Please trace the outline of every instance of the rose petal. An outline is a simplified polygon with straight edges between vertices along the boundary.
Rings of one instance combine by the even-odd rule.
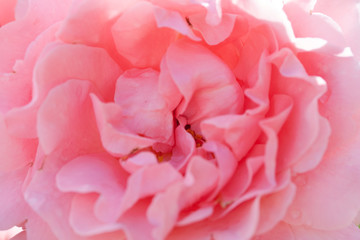
[[[322,239],[334,240],[345,239],[354,240],[358,239],[360,235],[359,230],[354,224],[346,228],[338,230],[332,231],[323,231],[301,226],[292,226],[285,223],[281,222],[275,228],[268,232],[255,238],[257,240],[271,240],[275,239],[284,240],[293,240],[297,239],[316,240],[324,240]]]
[[[63,19],[72,1],[71,0],[57,1],[53,1],[47,4],[43,4],[38,0],[31,0],[28,4],[26,15],[24,17],[5,25],[0,28],[0,53],[12,53],[10,54],[2,55],[0,62],[0,73],[11,72],[14,64],[17,59],[22,59],[28,46],[40,33],[59,20]],[[42,14],[46,11],[46,15]]]
[[[175,140],[176,144],[172,151],[172,155],[170,160],[170,164],[172,164],[177,170],[182,171],[190,159],[193,154],[195,150],[195,143],[194,139],[182,126],[178,126],[175,130]]]
[[[17,136],[29,138],[34,138],[37,136],[36,131],[36,114],[40,104],[44,99],[50,89],[70,79],[76,79],[89,80],[98,88],[101,95],[108,99],[112,99],[113,95],[113,91],[116,79],[121,72],[118,66],[103,49],[89,47],[84,45],[55,44],[48,45],[40,57],[34,69],[34,85],[33,100],[27,105],[23,107],[10,110],[6,117],[6,122],[10,132]],[[27,122],[22,120],[27,118]]]
[[[177,110],[178,114],[186,116],[189,124],[197,123],[206,117],[211,117],[223,114],[237,113],[242,110],[243,100],[243,94],[230,70],[216,56],[204,47],[184,41],[178,41],[170,46],[166,55],[167,66],[174,82],[181,93],[184,97],[184,101],[180,105]],[[194,130],[200,130],[195,125]],[[220,97],[218,96],[226,96],[226,98]]]
[[[113,222],[109,223],[105,223],[101,221],[95,216],[94,211],[94,206],[96,203],[98,196],[95,194],[77,194],[72,201],[69,219],[71,225],[76,233],[82,236],[90,236],[98,234],[102,234],[108,232],[113,232],[118,230],[122,228],[122,224]]]
[[[204,17],[204,15],[200,13],[200,14],[189,15],[189,20],[195,29],[199,31],[202,35],[207,44],[212,45],[216,45],[222,42],[229,37],[234,27],[235,22],[236,18],[236,15],[228,14],[224,14],[222,17],[221,21],[215,26],[213,26],[207,23],[207,21]]]
[[[265,160],[264,162],[265,172],[269,182],[275,185],[276,179],[276,165],[278,145],[279,144],[277,135],[283,126],[289,115],[292,109],[293,105],[293,101],[289,96],[283,95],[273,95],[271,102],[270,108],[265,119],[261,120],[259,123],[267,139],[265,149]]]
[[[30,214],[31,210],[24,200],[22,189],[22,184],[27,173],[29,167],[23,167],[15,170],[3,173],[0,173],[0,192],[3,193],[0,199],[1,208],[0,211],[0,230],[6,230],[16,225],[23,223]]]
[[[154,7],[154,15],[156,19],[157,25],[159,28],[163,27],[167,27],[173,29],[195,41],[199,41],[202,39],[195,35],[188,23],[187,24],[186,19],[179,13],[180,12],[167,10],[163,8],[156,7],[155,9]]]
[[[360,138],[359,139],[360,124],[360,115],[359,110],[360,96],[356,90],[360,88],[358,78],[360,69],[357,61],[352,58],[345,58],[322,55],[314,53],[302,53],[299,57],[304,64],[307,71],[312,75],[318,75],[327,81],[329,92],[328,97],[323,99],[319,105],[320,111],[328,120],[332,129],[327,149],[321,162],[316,169],[303,175],[299,175],[298,190],[287,220],[294,224],[304,224],[316,228],[326,230],[330,230],[343,228],[349,225],[355,217],[359,208],[360,197],[358,189],[354,182],[359,182],[359,166],[358,161]],[[301,212],[301,217],[295,218],[291,218],[291,210]],[[346,83],[338,80],[340,79],[346,79]]]
[[[87,152],[92,151],[96,152],[102,148],[99,135],[97,131],[92,131],[92,129],[96,130],[96,123],[89,94],[90,91],[96,91],[89,81],[75,80],[70,80],[50,90],[47,96],[38,111],[37,130],[40,144],[46,154],[48,154],[58,147],[75,147],[77,152],[81,149]],[[64,116],[69,116],[66,118],[62,117]]]
[[[287,187],[277,192],[272,193],[261,198],[260,203],[260,214],[259,223],[255,234],[261,234],[270,230],[274,228],[277,223],[281,221],[284,217],[294,197],[296,192],[296,188],[294,184],[290,183]]]
[[[15,107],[19,107],[24,105],[30,102],[32,95],[32,82],[33,70],[36,63],[43,48],[48,44],[55,40],[55,34],[61,24],[53,24],[53,25],[38,35],[35,40],[31,43],[26,51],[25,56],[23,60],[17,60],[15,64],[11,73],[0,75],[0,112],[6,112],[10,110]]]
[[[16,0],[1,0],[0,3],[0,26],[7,24],[9,22],[13,21],[15,18],[15,12]]]
[[[170,185],[177,181],[181,180],[182,176],[168,163],[163,163],[158,165],[146,166],[132,174],[129,178],[127,183],[126,190],[119,206],[118,210],[120,215],[133,206],[139,199],[147,197],[163,191]]]
[[[296,162],[303,161],[313,161],[313,167],[321,161],[321,152],[317,155],[306,155],[311,149],[312,145],[318,141],[323,140],[318,145],[322,151],[327,144],[327,137],[330,130],[322,117],[320,116],[318,103],[321,96],[326,92],[327,88],[326,82],[322,78],[309,76],[306,72],[300,61],[294,56],[292,52],[287,49],[283,49],[270,57],[272,62],[279,68],[279,73],[273,72],[272,88],[274,93],[279,93],[287,95],[291,97],[293,102],[293,106],[288,118],[282,129],[278,135],[279,140],[278,159],[278,170],[285,169]],[[319,135],[321,129],[325,130],[325,137]],[[317,159],[311,158],[317,156]],[[305,158],[310,157],[310,160]]]
[[[148,2],[142,1],[126,9],[113,26],[112,28],[112,32],[116,46],[118,52],[130,61],[135,67],[153,67],[158,68],[162,57],[170,43],[175,39],[175,32],[166,28],[158,28],[154,14],[154,6]]]
[[[95,95],[91,95],[98,127],[101,137],[102,142],[105,149],[110,153],[116,156],[122,156],[130,154],[139,149],[144,148],[151,146],[155,143],[155,140],[148,138],[142,137],[136,134],[136,132],[132,132],[125,126],[123,126],[122,117],[122,110],[118,104],[112,103],[104,103],[99,100]]]
[[[74,233],[69,224],[68,220],[71,201],[73,194],[64,194],[57,189],[55,179],[56,174],[62,165],[59,162],[60,157],[63,157],[58,153],[53,153],[47,157],[46,162],[41,170],[35,169],[32,177],[24,193],[25,199],[27,203],[49,226],[56,237],[60,239],[79,240],[79,236]]]
[[[120,181],[126,177],[126,174],[115,170],[117,165],[116,161],[112,158],[103,154],[102,155],[96,154],[98,155],[87,155],[76,158],[65,165],[58,173],[56,177],[56,182],[59,189],[64,192],[68,192],[89,193],[94,192],[99,193],[99,197],[96,203],[94,211],[96,217],[103,221],[114,221],[119,217],[113,210],[122,199],[124,192],[124,185]]]
[[[146,166],[152,165],[156,165],[158,162],[155,154],[151,152],[145,151],[139,153],[134,156],[130,157],[124,161],[120,161],[121,166],[128,172],[132,174],[136,172],[138,170]]]
[[[50,240],[57,240],[57,239],[50,228],[46,222],[37,215],[34,212],[27,220],[25,225],[26,229],[23,233],[26,233],[26,238],[23,238],[28,240],[37,239],[39,235],[40,236]]]
[[[3,116],[0,113],[0,154],[1,158],[0,163],[0,172],[5,172],[9,170],[15,171],[14,170],[25,166],[31,163],[35,156],[37,147],[38,141],[33,139],[23,139],[14,137],[9,134],[5,124]]]
[[[248,239],[252,236],[256,229],[258,223],[259,211],[259,199],[254,199],[256,200],[246,202],[230,213],[226,216],[216,221],[204,221],[183,227],[178,227],[173,230],[170,234],[167,239],[171,240],[190,239],[195,239],[204,240],[213,238],[216,239],[237,240],[240,239]]]
[[[236,169],[237,164],[238,162],[235,157],[233,153],[225,146],[215,142],[206,142],[203,146],[203,147],[206,151],[211,152],[215,154],[216,160],[218,166],[219,172],[219,178],[217,186],[218,187],[214,190],[209,198],[210,199],[214,198],[225,185],[233,175]]]
[[[113,24],[113,20],[117,18],[128,7],[137,1],[124,1],[108,0],[104,1],[84,0],[86,1],[75,2],[71,7],[58,34],[59,38],[70,43],[71,42],[90,44],[98,43],[105,37],[104,30]]]
[[[169,187],[165,192],[157,194],[154,198],[147,212],[147,216],[151,224],[156,226],[153,232],[153,236],[156,238],[163,239],[175,224],[180,210],[190,206],[200,199],[202,196],[206,196],[216,185],[218,177],[218,171],[215,166],[199,156],[194,156],[189,163],[185,177],[183,182],[178,182]]]
[[[284,10],[288,17],[290,21],[296,37],[314,37],[318,38],[325,39],[330,46],[337,48],[340,52],[345,46],[345,40],[341,32],[339,25],[329,17],[321,13],[313,12],[306,12],[302,9],[295,3],[289,3],[284,6]],[[298,21],[298,19],[302,19],[302,21]]]
[[[117,81],[114,100],[122,109],[122,124],[126,125],[129,129],[131,131],[145,137],[151,138],[159,142],[167,143],[171,140],[173,128],[173,119],[172,112],[168,108],[162,96],[158,92],[158,80],[159,74],[157,71],[150,69],[131,69],[133,70],[126,71]]]
[[[358,60],[360,56],[360,49],[358,43],[360,39],[360,24],[359,20],[360,16],[360,7],[359,2],[355,0],[345,1],[340,1],[338,0],[329,2],[322,0],[317,0],[315,6],[314,11],[323,13],[335,20],[337,24],[339,24],[346,41],[351,47],[351,49]]]

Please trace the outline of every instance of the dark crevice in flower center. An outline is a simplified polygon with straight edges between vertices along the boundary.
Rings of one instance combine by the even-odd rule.
[[[198,134],[193,130],[192,130],[190,125],[188,124],[186,125],[185,126],[185,130],[189,133],[191,134],[195,141],[196,145],[196,147],[200,147],[202,146],[204,142],[206,142],[205,138],[202,135]]]
[[[189,17],[185,17],[187,23],[192,29],[193,26],[191,22],[190,21]]]

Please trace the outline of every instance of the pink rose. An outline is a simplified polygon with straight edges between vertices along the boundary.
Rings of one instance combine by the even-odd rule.
[[[360,3],[356,0],[222,0],[81,0],[24,0],[12,1],[0,0],[0,193],[0,231],[19,225],[25,230],[11,239],[46,240],[211,240],[290,240],[359,239],[360,207],[360,49]]]

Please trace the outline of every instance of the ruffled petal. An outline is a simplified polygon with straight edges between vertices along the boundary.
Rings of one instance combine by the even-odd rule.
[[[270,230],[274,228],[277,224],[279,222],[283,219],[286,214],[288,208],[292,202],[296,192],[296,187],[294,184],[290,183],[287,187],[277,192],[272,193],[261,198],[260,205],[260,214],[259,223],[255,234],[261,234]]]
[[[5,55],[3,54],[0,60],[0,73],[11,72],[14,64],[17,59],[22,59],[29,44],[43,31],[56,22],[64,18],[72,1],[70,0],[56,0],[43,5],[40,0],[29,0],[26,13],[24,17],[5,25],[0,28],[0,53],[8,53]],[[46,12],[48,14],[42,14]]]
[[[184,115],[187,119],[189,124],[195,124],[194,129],[195,131],[199,130],[198,124],[202,119],[224,114],[236,113],[241,112],[243,105],[243,93],[230,70],[221,60],[208,50],[200,45],[193,44],[186,41],[178,41],[170,46],[165,57],[170,74],[175,84],[183,96],[184,100],[177,109],[177,114]]]
[[[25,139],[17,138],[9,134],[5,124],[3,116],[0,113],[0,157],[1,155],[0,164],[0,172],[5,172],[9,170],[14,170],[25,166],[26,165],[30,165],[35,156],[38,143],[38,141],[34,139]]]
[[[343,229],[332,231],[323,231],[302,226],[295,226],[289,225],[283,222],[281,222],[273,229],[267,233],[254,238],[254,240],[271,240],[275,239],[282,240],[294,240],[298,239],[315,240],[321,240],[325,239],[330,240],[335,240],[344,239],[355,240],[359,239],[360,234],[358,229],[354,224],[348,227]]]
[[[140,169],[134,173],[129,177],[124,195],[118,208],[112,210],[118,209],[120,215],[128,209],[132,207],[139,199],[147,197],[163,191],[170,185],[177,181],[181,180],[182,178],[181,174],[176,171],[169,163],[163,163],[158,165],[148,166],[143,167],[145,168]]]
[[[162,57],[170,43],[176,37],[175,32],[167,28],[158,28],[154,13],[154,6],[148,2],[142,1],[126,9],[113,26],[112,31],[113,36],[116,46],[117,51],[131,62],[135,67],[151,67],[158,68]]]
[[[71,225],[76,233],[83,236],[90,236],[98,234],[101,234],[109,232],[114,232],[119,230],[123,227],[120,223],[112,222],[102,222],[95,216],[94,211],[94,206],[96,203],[98,196],[94,194],[82,194],[76,195],[72,201],[69,219]]]
[[[129,155],[135,152],[140,149],[152,146],[155,142],[155,140],[138,135],[136,132],[130,130],[125,126],[121,120],[122,118],[122,110],[118,104],[112,103],[103,103],[94,95],[91,96],[94,107],[95,114],[100,135],[101,135],[101,140],[104,147],[108,152],[116,156],[124,156]]]
[[[122,117],[121,122],[131,131],[141,136],[151,138],[159,142],[167,143],[171,140],[173,128],[173,118],[171,110],[167,106],[162,96],[158,93],[159,73],[152,69],[133,69],[125,72],[117,81],[114,100],[122,109]]]
[[[352,58],[343,58],[331,56],[321,55],[314,53],[301,53],[300,58],[304,64],[307,71],[313,75],[319,75],[327,81],[329,94],[324,98],[320,99],[319,109],[329,122],[332,130],[326,151],[322,160],[315,170],[307,173],[301,174],[295,177],[298,187],[297,193],[288,216],[287,221],[293,224],[304,224],[311,227],[326,230],[330,230],[343,228],[351,224],[357,213],[360,207],[359,202],[360,193],[356,184],[354,183],[359,181],[359,149],[360,139],[359,135],[360,127],[360,115],[359,111],[360,96],[357,91],[360,87],[358,79],[360,68],[358,62]],[[346,79],[346,82],[340,81],[338,79]],[[295,210],[296,214],[292,214]]]
[[[57,185],[60,190],[66,192],[90,193],[95,192],[99,194],[99,198],[96,202],[94,210],[95,212],[95,216],[104,222],[115,221],[118,217],[117,213],[112,210],[115,209],[122,198],[124,193],[125,183],[121,183],[127,177],[126,173],[115,170],[118,165],[114,159],[108,156],[96,154],[98,155],[88,155],[79,157],[66,164],[58,173],[56,179]]]
[[[79,80],[70,80],[52,89],[51,89],[38,111],[37,116],[37,130],[40,144],[46,154],[48,154],[58,147],[75,147],[77,151],[81,150],[88,152],[101,150],[102,146],[100,141],[100,137],[97,131],[91,131],[91,129],[96,130],[96,123],[94,114],[92,110],[92,104],[89,95],[89,91],[95,91],[90,82]],[[66,118],[62,117],[64,116],[69,116]]]
[[[6,230],[16,225],[20,225],[27,219],[31,212],[28,206],[24,200],[22,189],[22,184],[26,176],[29,167],[23,167],[16,170],[12,170],[14,171],[4,173],[0,173],[0,190],[3,194],[0,198],[0,203],[2,207],[0,209],[0,230]]]
[[[216,45],[222,42],[227,39],[232,32],[233,30],[236,18],[236,15],[228,14],[224,14],[221,19],[220,23],[215,26],[210,25],[207,23],[207,19],[205,19],[203,14],[199,13],[200,14],[194,14],[189,16],[189,20],[191,23],[194,29],[199,31],[208,45]]]
[[[48,45],[38,60],[34,70],[33,85],[34,83],[33,96],[32,102],[22,107],[13,109],[7,113],[6,121],[9,131],[13,134],[20,137],[33,138],[37,137],[36,130],[36,115],[41,103],[52,88],[70,79],[77,79],[88,80],[93,83],[99,89],[99,93],[107,100],[112,99],[116,80],[120,73],[119,67],[109,56],[105,50],[82,45],[66,44],[55,44]],[[27,122],[22,120],[27,118]]]
[[[32,95],[32,82],[33,70],[36,63],[43,48],[48,44],[55,41],[55,34],[58,29],[60,25],[59,23],[53,25],[38,35],[35,40],[31,43],[27,49],[23,60],[17,60],[15,64],[11,73],[0,75],[0,111],[5,113],[15,107],[19,107],[24,105],[30,102]]]
[[[14,20],[15,18],[15,14],[16,0],[1,0],[0,3],[0,27]]]
[[[329,2],[330,1],[317,0],[314,8],[314,12],[320,12],[332,18],[341,28],[344,37],[348,45],[350,45],[352,51],[359,61],[360,55],[360,48],[358,43],[360,40],[360,6],[358,1],[354,0],[342,1],[338,0]]]

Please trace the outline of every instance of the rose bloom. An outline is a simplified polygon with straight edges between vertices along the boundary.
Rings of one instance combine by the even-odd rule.
[[[358,213],[360,209],[360,73],[360,6],[358,0],[272,0],[73,0],[0,0],[0,231],[17,226],[24,228],[12,240],[256,240],[360,240]]]

